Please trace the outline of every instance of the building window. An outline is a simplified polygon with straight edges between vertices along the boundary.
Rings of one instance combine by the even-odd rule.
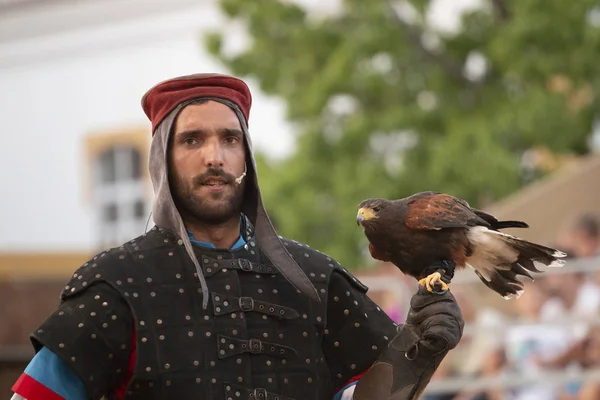
[[[109,223],[113,223],[117,221],[118,217],[117,212],[118,214],[118,208],[116,204],[108,204],[103,206],[103,212],[104,210],[103,217],[102,216],[103,221]]]
[[[139,150],[131,146],[123,145],[115,145],[98,154],[95,164],[94,200],[96,213],[96,223],[98,235],[98,245],[102,248],[117,246],[138,236],[143,233],[148,217],[147,212],[145,186],[142,175],[142,158]]]
[[[144,201],[140,200],[139,200],[135,202],[134,207],[134,214],[136,218],[141,218],[146,216],[146,206]]]

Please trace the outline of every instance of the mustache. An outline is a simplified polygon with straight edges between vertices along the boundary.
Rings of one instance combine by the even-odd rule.
[[[200,175],[196,176],[193,181],[194,186],[200,186],[204,185],[206,181],[210,178],[218,177],[222,179],[226,184],[232,183],[235,179],[235,177],[221,169],[209,168],[208,170]]]

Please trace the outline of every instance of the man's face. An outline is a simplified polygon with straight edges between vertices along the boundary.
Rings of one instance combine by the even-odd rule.
[[[191,104],[184,108],[177,117],[170,147],[169,162],[169,177],[174,199],[183,217],[192,218],[206,224],[220,224],[239,216],[244,195],[245,179],[239,185],[234,180],[245,172],[245,149],[243,132],[235,112],[227,106],[217,102],[210,101],[202,104]]]

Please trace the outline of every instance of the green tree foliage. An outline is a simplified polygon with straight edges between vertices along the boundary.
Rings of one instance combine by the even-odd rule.
[[[594,0],[483,0],[481,8],[463,14],[461,29],[453,33],[440,32],[426,17],[431,1],[344,0],[340,13],[319,17],[286,0],[220,0],[221,8],[231,21],[242,22],[252,39],[246,51],[232,55],[225,51],[228,27],[205,37],[206,47],[236,75],[256,78],[264,92],[281,97],[287,103],[287,117],[298,129],[297,150],[290,158],[275,162],[259,157],[259,174],[266,204],[283,234],[305,242],[333,256],[351,268],[366,262],[366,242],[355,222],[356,204],[368,197],[400,198],[425,189],[449,192],[480,206],[482,197],[497,200],[524,185],[519,161],[525,150],[542,144],[555,153],[585,153],[599,101],[596,95],[600,86],[600,9]],[[479,63],[486,68],[472,68]]]

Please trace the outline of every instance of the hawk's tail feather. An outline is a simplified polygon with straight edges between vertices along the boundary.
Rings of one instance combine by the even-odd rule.
[[[534,264],[539,263],[547,267],[560,267],[566,263],[562,259],[566,254],[555,249],[527,241],[498,231],[479,226],[469,229],[469,238],[473,246],[473,254],[467,259],[467,263],[475,270],[479,278],[490,288],[506,298],[514,296],[519,297],[523,290],[523,284],[517,276],[525,276],[533,280],[530,272],[542,273]]]
[[[475,272],[481,281],[488,287],[501,295],[504,299],[519,298],[524,291],[523,283],[516,278],[517,274],[511,271],[499,270],[492,273],[489,282],[479,271],[475,270]]]
[[[495,230],[511,228],[529,228],[528,224],[522,221],[499,221],[491,224],[491,228]]]
[[[526,222],[522,221],[508,220],[510,221],[500,221],[495,217],[483,211],[475,209],[472,209],[475,214],[479,217],[485,221],[490,225],[490,229],[496,230],[510,228],[529,228],[529,226]]]

